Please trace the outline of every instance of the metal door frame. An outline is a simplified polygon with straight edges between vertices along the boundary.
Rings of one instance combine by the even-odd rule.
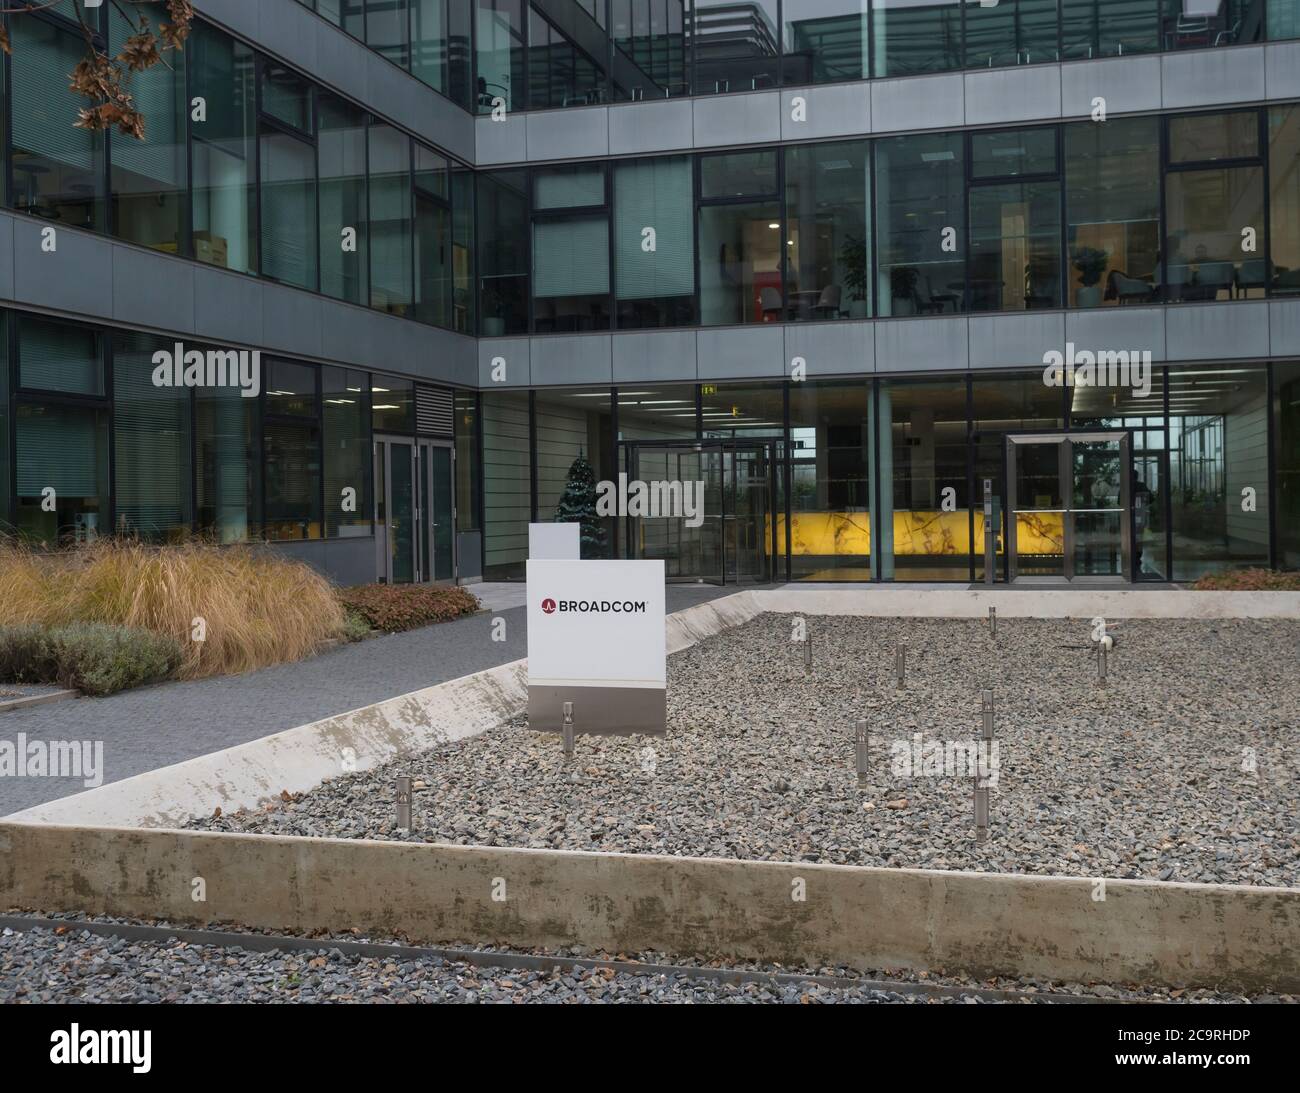
[[[439,438],[389,434],[374,434],[372,445],[373,460],[372,477],[374,498],[372,515],[375,528],[377,575],[387,583],[394,584],[390,535],[393,511],[392,496],[393,481],[392,470],[393,449],[397,445],[409,446],[411,452],[412,563],[412,583],[419,584],[435,583],[432,576],[437,571],[435,527],[439,526],[432,504],[423,504],[422,453],[425,448],[443,448],[449,451],[450,496],[452,500],[452,510],[448,517],[451,523],[452,576],[441,583],[456,583],[458,572],[456,551],[455,460],[455,441]],[[379,491],[377,484],[381,459],[383,463],[383,502],[387,521],[381,526],[378,520]],[[422,562],[423,550],[426,541],[429,549],[429,573],[425,574]],[[432,462],[430,458],[430,472],[432,476]]]
[[[416,544],[416,563],[417,583],[443,584],[455,584],[458,578],[458,570],[456,550],[456,515],[455,492],[456,487],[455,446],[453,440],[429,437],[416,437],[415,441],[416,453],[416,492],[417,532],[420,537],[426,536],[429,549],[429,574],[424,574],[421,565],[423,538]],[[448,471],[450,476],[448,496],[452,499],[451,511],[447,516],[451,526],[451,574],[449,578],[437,579],[434,575],[437,571],[437,540],[434,529],[440,525],[432,501],[432,479],[429,484],[430,492],[429,502],[426,507],[419,504],[424,483],[420,475],[422,471],[422,451],[436,448],[449,451]],[[433,474],[433,463],[430,457],[430,478]]]
[[[726,522],[729,517],[734,520],[736,514],[726,512],[726,453],[735,454],[740,448],[761,451],[765,460],[768,489],[768,519],[770,526],[766,573],[754,583],[772,583],[775,579],[777,561],[778,521],[777,497],[778,448],[783,438],[731,438],[717,437],[700,440],[676,438],[663,439],[639,438],[618,441],[619,446],[624,449],[626,458],[619,461],[621,466],[626,466],[629,481],[639,480],[640,448],[684,450],[697,453],[716,452],[719,457],[719,469],[724,478],[721,490],[722,510],[719,514],[720,570],[716,579],[706,576],[668,578],[671,583],[740,584],[730,573],[726,537]],[[630,558],[638,538],[634,534],[636,517],[625,515],[626,551]],[[733,457],[731,469],[732,487],[734,493],[737,462]]]
[[[1032,433],[1008,435],[1006,439],[1006,526],[1008,583],[1038,583],[1064,585],[1085,584],[1131,584],[1133,560],[1132,539],[1131,483],[1133,469],[1130,448],[1130,434],[1126,431],[1106,430],[1101,431]],[[1063,508],[1059,510],[1031,510],[1045,512],[1061,512],[1063,519],[1063,574],[1059,576],[1020,576],[1017,571],[1018,548],[1016,515],[1019,510],[1017,491],[1017,445],[1044,444],[1058,444],[1058,468]],[[1073,506],[1073,444],[1077,442],[1118,441],[1120,446],[1120,504],[1118,509],[1084,509]],[[1120,575],[1115,576],[1074,574],[1074,512],[1118,511],[1121,515],[1120,541],[1122,562]]]

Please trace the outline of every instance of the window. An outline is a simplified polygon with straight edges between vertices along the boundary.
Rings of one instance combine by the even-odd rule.
[[[1060,183],[1055,178],[1031,182],[985,182],[1000,174],[1007,179],[1056,173],[1056,128],[975,134],[971,137],[972,174],[981,181],[971,188],[969,198],[970,248],[967,282],[968,304],[971,311],[1013,310],[1060,307],[1061,301],[1061,230]]]
[[[254,142],[256,103],[253,51],[198,20],[186,45],[193,95],[204,99],[206,115],[202,120],[191,120],[193,175],[192,211],[193,229],[191,253],[199,261],[245,273],[257,272],[255,163],[256,149]]]
[[[1057,0],[1002,0],[998,3],[985,6],[977,0],[966,0],[965,65],[969,68],[1001,67],[1059,60]]]
[[[865,318],[870,314],[869,281],[870,150],[866,141],[811,145],[786,148],[785,190],[786,194],[788,278],[788,318],[795,320],[830,320],[846,317]]]
[[[1300,2],[1296,0],[1267,0],[1267,16],[1266,21],[1269,40],[1291,39],[1300,37]]]
[[[321,442],[317,368],[279,360],[267,361],[263,429],[263,474],[265,486],[266,537],[271,540],[321,539]]]
[[[777,0],[753,0],[739,5],[731,0],[693,0],[687,26],[694,69],[694,94],[709,94],[757,90],[776,86],[778,81],[779,24]]]
[[[525,32],[523,0],[475,0],[475,101],[477,113],[490,113],[498,103],[509,111],[524,109],[526,105],[524,72],[525,56]]]
[[[484,579],[489,580],[520,579],[524,577],[528,546],[528,524],[532,518],[530,432],[530,401],[528,392],[506,392],[484,391],[481,396],[483,443],[483,472],[485,488],[484,528]]]
[[[238,389],[230,387],[201,387],[194,390],[197,525],[200,531],[222,543],[241,542],[259,537],[260,463],[257,453],[258,400],[242,397]]]
[[[1300,107],[1289,105],[1271,108],[1268,115],[1269,131],[1269,179],[1270,213],[1269,266],[1265,267],[1261,259],[1244,256],[1238,272],[1238,286],[1255,287],[1265,269],[1269,269],[1270,275],[1266,277],[1274,294],[1293,295],[1300,293]]]
[[[301,288],[312,290],[317,288],[317,238],[315,150],[310,143],[290,133],[269,128],[264,122],[261,139],[261,239],[262,271],[267,277]]]
[[[620,100],[653,100],[688,94],[685,28],[686,22],[686,0],[611,0],[611,36],[613,40],[613,66],[611,72],[614,97]]]
[[[534,174],[533,227],[533,260],[534,328],[539,332],[601,330],[609,328],[609,218],[606,194],[606,170],[603,164],[540,170]]]
[[[870,474],[872,442],[869,381],[848,382],[808,381],[789,385],[790,481],[790,576],[792,580],[861,581],[872,579],[871,538],[872,487]]]
[[[323,477],[325,500],[325,537],[346,537],[364,536],[372,534],[370,409],[368,394],[369,378],[366,373],[327,366],[320,369],[322,392]]]
[[[691,159],[683,156],[617,162],[614,166],[615,282],[618,310],[617,321],[619,328],[633,328],[689,325],[695,321],[695,265]],[[647,227],[653,230],[652,240],[646,236]]]
[[[75,127],[79,100],[68,91],[69,74],[84,56],[85,44],[79,33],[65,32],[38,18],[29,17],[12,20],[13,53],[9,56],[12,129],[12,198],[15,208],[61,225],[97,230],[105,229],[104,194],[104,135]]]
[[[1259,115],[1255,110],[1231,113],[1168,119],[1169,164],[1165,178],[1166,250],[1162,266],[1163,298],[1170,302],[1211,300],[1263,295],[1267,284],[1264,223],[1264,180],[1259,158]],[[1256,250],[1247,250],[1244,229],[1253,229]]]
[[[6,313],[0,311],[0,532],[9,532],[11,523],[10,431],[10,387],[8,317]]]
[[[880,315],[946,314],[966,309],[965,269],[966,229],[963,137],[959,134],[919,134],[876,141],[876,197],[878,244],[877,307]],[[864,240],[861,261],[852,263],[867,268]]]
[[[365,41],[373,49],[403,69],[410,69],[409,33],[411,29],[408,8],[409,0],[365,0]],[[353,6],[360,7],[360,0],[350,0]]]
[[[412,281],[413,246],[412,223],[411,140],[390,126],[371,120],[369,135],[369,194],[371,257],[371,307],[403,316],[413,300]]]
[[[913,0],[872,0],[874,51],[873,73],[877,77],[891,77],[950,70],[961,67],[963,58],[962,26],[962,6],[955,0],[937,0],[931,3],[917,3]]]
[[[1161,29],[1163,48],[1167,50],[1198,49],[1260,41],[1263,37],[1265,0],[1223,0],[1219,3],[1198,3],[1185,1],[1181,3],[1167,2],[1164,7]]]
[[[318,160],[320,216],[320,289],[325,294],[363,306],[368,303],[367,280],[369,245],[366,157],[366,116],[364,112],[331,95],[321,93],[319,100]]]
[[[1300,569],[1300,362],[1274,363],[1274,408],[1275,468],[1277,487],[1277,527],[1278,531],[1277,560],[1280,568]]]
[[[457,513],[456,528],[458,532],[474,532],[480,530],[479,514],[481,481],[478,439],[479,408],[477,392],[458,391],[454,394],[456,469],[456,499]]]
[[[372,426],[374,432],[394,432],[410,434],[415,433],[414,385],[412,380],[379,375],[371,376]]]
[[[865,79],[869,77],[870,56],[868,46],[869,0],[807,0],[803,3],[787,0],[783,8],[784,30],[782,69],[785,83],[800,85]]]
[[[965,377],[951,376],[938,381],[881,381],[878,392],[880,498],[877,507],[880,536],[878,567],[881,579],[918,580],[969,580],[971,557],[971,507],[967,477],[967,403]]]
[[[529,7],[529,34],[528,69],[530,89],[528,105],[532,110],[596,104],[605,100],[605,60],[608,49],[608,38],[603,24],[604,2],[585,5],[571,1],[560,4],[531,3]],[[584,7],[599,12],[600,20]]]
[[[700,157],[699,255],[701,324],[714,325],[783,321],[785,314],[782,279],[783,252],[786,248],[777,178],[777,158],[774,150]]]
[[[453,266],[452,213],[447,159],[418,143],[415,147],[415,232],[414,237],[416,274],[415,303],[410,316],[425,322],[444,327],[452,327],[453,287]]]
[[[1162,48],[1160,30],[1160,0],[1061,0],[1061,27],[1062,59],[1069,60],[1131,55],[1152,52]]]
[[[543,522],[555,521],[561,516],[560,507],[577,460],[585,459],[596,481],[617,479],[612,463],[614,444],[610,388],[575,389],[538,392],[535,402],[537,506],[537,520]],[[612,558],[616,517],[599,518],[583,528],[581,556],[585,558]]]
[[[469,9],[465,3],[445,0],[410,0],[410,71],[414,76],[459,104],[468,107],[471,63]]]
[[[18,316],[20,342],[18,384],[22,389],[90,396],[104,396],[104,369],[100,334],[92,328],[48,321],[27,315]]]
[[[106,531],[109,506],[108,457],[109,415],[107,409],[47,402],[32,404],[20,401],[15,408],[15,433],[18,523],[20,534],[48,546],[92,542]]]
[[[464,333],[472,333],[475,329],[474,259],[475,191],[474,171],[466,167],[454,166],[451,174],[453,231],[452,265],[453,269],[453,294],[452,329]]]
[[[154,352],[173,347],[158,337],[133,333],[117,333],[113,337],[115,530],[117,534],[136,536],[149,541],[174,541],[187,537],[191,526],[191,391],[184,387],[156,387],[153,382]]]
[[[1103,124],[1086,122],[1064,126],[1065,178],[1070,269],[1068,307],[1147,304],[1155,298],[1155,277],[1159,248],[1159,183],[1154,151],[1158,146],[1158,120],[1154,118],[1114,118]]]
[[[520,241],[528,237],[529,214],[526,171],[518,170],[478,173],[477,181],[481,335],[486,336],[523,333],[528,331],[529,255]]]

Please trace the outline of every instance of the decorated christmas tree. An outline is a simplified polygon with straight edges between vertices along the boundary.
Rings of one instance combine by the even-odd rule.
[[[580,535],[581,558],[601,558],[605,556],[606,532],[597,513],[597,494],[596,481],[593,468],[581,453],[569,468],[565,488],[556,508],[555,522],[579,522],[581,526]]]

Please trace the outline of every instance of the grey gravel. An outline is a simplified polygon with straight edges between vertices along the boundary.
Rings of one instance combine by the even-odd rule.
[[[1284,621],[1112,621],[1107,687],[1097,687],[1089,621],[1000,619],[995,643],[984,620],[809,618],[815,669],[805,674],[802,646],[791,642],[791,616],[766,615],[669,658],[669,729],[666,737],[578,737],[576,758],[566,765],[557,735],[530,732],[523,720],[371,770],[345,775],[286,802],[192,823],[193,827],[225,831],[925,868],[1292,886],[1300,882],[1300,623]],[[969,777],[901,777],[890,767],[892,741],[974,740],[980,729],[980,689],[994,689],[1001,777],[992,794],[990,839],[975,843]],[[414,831],[395,830],[391,785],[399,773],[415,778]],[[870,724],[872,765],[864,788],[854,772],[853,721]],[[907,643],[907,688],[894,686],[894,649]]]

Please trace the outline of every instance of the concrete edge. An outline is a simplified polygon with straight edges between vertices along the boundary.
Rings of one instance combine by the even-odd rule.
[[[56,702],[79,698],[81,693],[74,689],[63,689],[57,691],[0,701],[0,713],[20,709],[44,705]]]
[[[846,965],[863,970],[902,967],[965,973],[1289,993],[1300,991],[1300,889],[1107,879],[1100,901],[1095,879],[410,843],[0,822],[0,908],[166,919],[181,925],[230,922],[277,931],[346,930],[440,944],[466,942],[524,947],[567,947],[811,965]],[[206,901],[193,902],[195,877],[205,880]]]

